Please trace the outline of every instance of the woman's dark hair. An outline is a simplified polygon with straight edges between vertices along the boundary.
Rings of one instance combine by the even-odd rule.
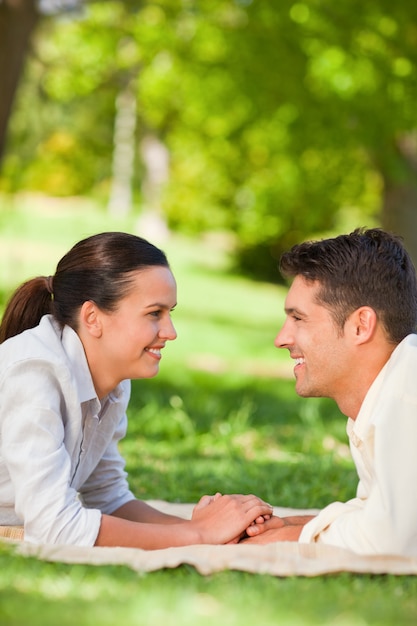
[[[399,236],[377,229],[357,229],[349,234],[319,241],[307,242],[295,246],[281,257],[280,266],[281,273],[286,277],[302,276],[308,281],[321,283],[317,296],[318,303],[328,308],[332,315],[338,328],[342,331],[345,323],[350,314],[362,305],[373,308],[383,326],[390,341],[397,344],[407,335],[416,332],[417,318],[417,285],[416,272],[410,257]]]
[[[74,245],[71,249],[59,262],[54,276],[33,278],[20,286],[11,297],[7,305],[0,327],[0,343],[11,337],[37,325],[44,314],[52,314],[61,326],[68,325],[76,330],[77,324],[77,314],[84,302],[92,300],[103,310],[110,312],[116,309],[119,300],[128,294],[132,281],[132,273],[153,266],[170,267],[165,253],[141,237],[121,232],[105,232],[87,238]]]

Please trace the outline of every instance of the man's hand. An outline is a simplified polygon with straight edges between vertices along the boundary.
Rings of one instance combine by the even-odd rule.
[[[263,544],[281,541],[298,541],[301,532],[304,525],[315,516],[291,516],[282,518],[277,516],[273,516],[269,519],[264,520],[261,524],[257,523],[253,524],[246,529],[246,537],[241,540],[241,542]]]

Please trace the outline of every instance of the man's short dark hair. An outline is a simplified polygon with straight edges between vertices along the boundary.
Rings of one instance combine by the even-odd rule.
[[[311,241],[298,244],[281,256],[280,269],[284,277],[302,276],[305,280],[313,282],[318,281],[321,286],[317,295],[318,303],[327,307],[333,316],[337,326],[342,330],[349,315],[361,306],[368,306],[374,309],[390,341],[397,344],[408,334],[416,332],[417,320],[417,282],[415,268],[401,238],[381,229],[357,229],[352,233],[318,241]]]

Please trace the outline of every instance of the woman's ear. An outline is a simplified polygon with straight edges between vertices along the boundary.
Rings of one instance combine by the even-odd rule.
[[[366,343],[372,339],[376,331],[378,325],[378,321],[376,313],[374,309],[368,306],[363,306],[354,311],[349,318],[349,324],[357,344]]]
[[[97,338],[101,337],[102,333],[102,327],[100,314],[100,310],[94,302],[90,301],[87,301],[83,303],[80,311],[79,322],[82,327],[93,337]]]

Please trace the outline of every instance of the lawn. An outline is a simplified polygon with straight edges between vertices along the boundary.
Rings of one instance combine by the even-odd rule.
[[[134,382],[129,415],[129,433],[122,445],[133,487],[139,497],[191,502],[208,492],[252,492],[279,506],[320,507],[333,500],[349,498],[354,493],[356,478],[346,443],[345,420],[331,401],[296,397],[288,355],[275,349],[272,342],[282,320],[284,288],[274,285],[253,282],[232,273],[223,239],[211,237],[192,241],[175,236],[163,244],[179,284],[178,308],[173,315],[179,338],[166,349],[158,378]],[[204,578],[189,566],[140,575],[124,567],[101,567],[44,563],[14,555],[11,546],[0,547],[0,624],[25,626],[108,625],[242,625],[398,626],[417,623],[417,578],[344,574],[311,578],[279,578],[228,571]],[[18,202],[4,202],[0,209],[0,295],[2,302],[17,283],[35,274],[51,274],[60,256],[79,238],[106,229],[136,231],[136,218],[118,221],[84,201],[53,203],[34,198],[20,198]]]

